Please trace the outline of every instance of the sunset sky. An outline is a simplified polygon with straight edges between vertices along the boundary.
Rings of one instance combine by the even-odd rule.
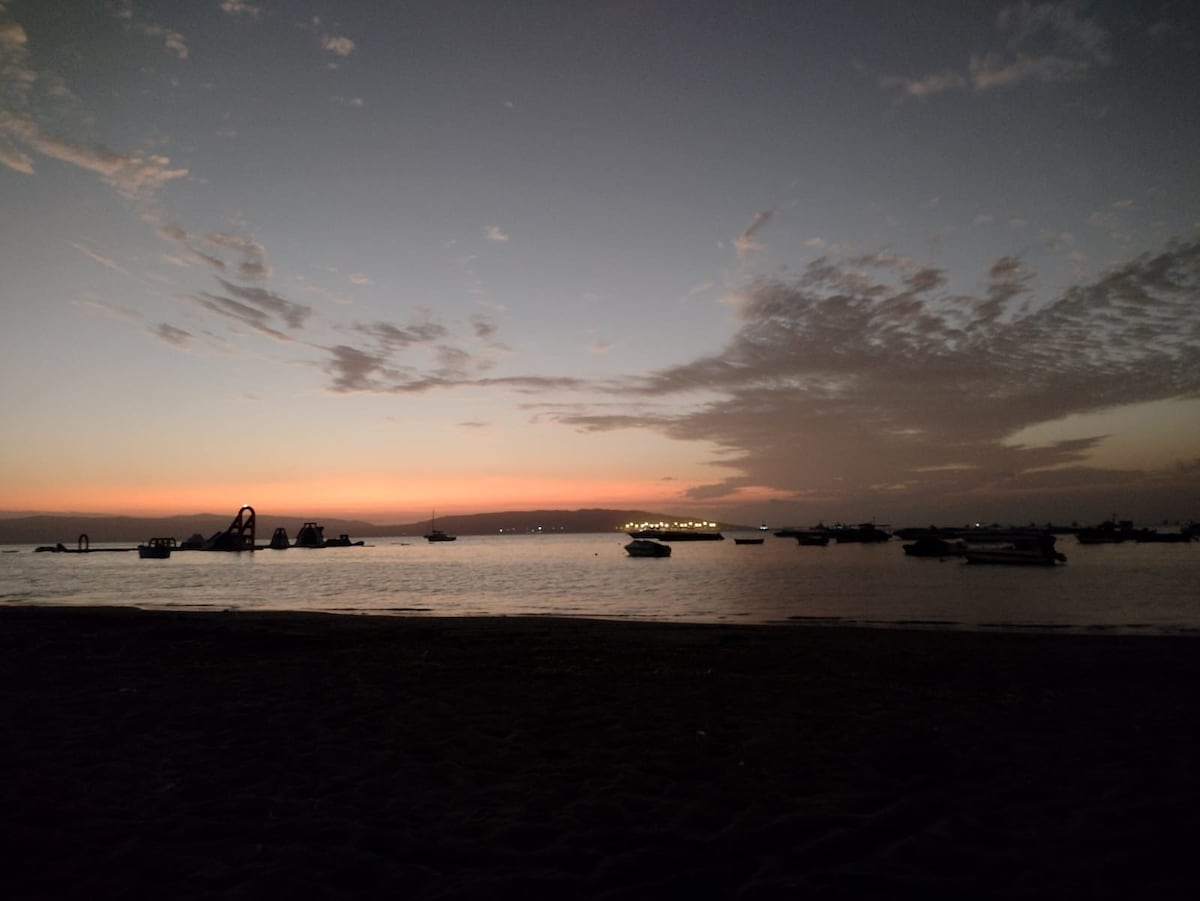
[[[1187,2],[603,2],[179,0],[0,0],[0,351],[3,368],[0,510],[151,514],[236,511],[410,521],[429,513],[619,506],[745,522],[1047,520],[1200,518],[1200,6]]]

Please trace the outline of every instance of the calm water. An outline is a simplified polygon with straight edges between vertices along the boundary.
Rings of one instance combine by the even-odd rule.
[[[1200,631],[1200,544],[1080,546],[1070,537],[1058,541],[1069,562],[1056,568],[971,566],[955,561],[909,559],[899,544],[799,547],[793,540],[768,537],[762,546],[739,546],[732,542],[675,543],[671,559],[627,558],[620,534],[461,537],[455,543],[429,544],[419,538],[369,539],[367,547],[234,553],[175,552],[169,560],[141,560],[135,553],[37,554],[28,546],[0,548],[0,604],[136,605],[143,608],[297,610],[426,615],[552,615],[676,621],[769,623],[807,621],[863,624],[1168,632]]]

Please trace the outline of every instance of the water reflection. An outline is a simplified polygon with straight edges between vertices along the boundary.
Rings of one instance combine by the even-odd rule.
[[[625,535],[606,535],[464,536],[454,543],[430,544],[418,539],[374,539],[365,547],[298,549],[236,554],[177,553],[165,561],[139,561],[136,554],[42,555],[24,552],[0,555],[0,602],[118,604],[206,609],[288,609],[445,615],[538,614],[697,621],[940,624],[1141,629],[1200,629],[1200,607],[1192,589],[1200,577],[1200,545],[1126,545],[1071,548],[1069,565],[1052,568],[974,567],[953,559],[908,559],[898,544],[799,546],[794,540],[770,538],[762,545],[737,545],[732,541],[675,544],[670,559],[630,558],[624,552]]]

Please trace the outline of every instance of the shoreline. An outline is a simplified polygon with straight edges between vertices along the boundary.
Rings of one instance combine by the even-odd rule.
[[[1200,626],[1146,622],[1110,623],[1072,623],[1048,621],[995,621],[973,622],[962,620],[904,618],[892,620],[844,617],[833,615],[795,615],[784,618],[761,620],[731,617],[720,619],[658,619],[651,617],[554,612],[443,614],[428,606],[358,607],[334,606],[310,609],[259,607],[246,608],[219,604],[169,605],[152,604],[73,603],[20,600],[0,604],[0,610],[67,610],[129,612],[191,616],[239,616],[269,619],[277,617],[314,618],[320,621],[331,617],[363,620],[371,622],[434,620],[446,623],[461,621],[471,623],[534,621],[640,625],[737,629],[825,629],[875,631],[925,631],[984,635],[993,634],[1059,636],[1200,638]]]
[[[13,897],[255,897],[284,894],[323,898],[389,892],[411,898],[696,896],[725,898],[832,897],[1194,897],[1200,882],[1189,855],[1198,828],[1200,733],[1192,711],[1200,664],[1197,636],[624,621],[536,617],[379,617],[320,613],[143,611],[135,608],[0,606],[0,755],[5,845]]]

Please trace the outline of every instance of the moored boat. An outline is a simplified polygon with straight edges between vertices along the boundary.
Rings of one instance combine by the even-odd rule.
[[[967,545],[964,541],[956,539],[951,540],[926,536],[901,547],[907,556],[930,558],[941,558],[964,555],[967,550]]]
[[[793,534],[799,546],[826,546],[829,541],[829,534],[820,532],[798,532]]]
[[[800,544],[821,545],[826,544],[830,538],[839,543],[880,543],[890,540],[891,533],[873,523],[863,523],[855,526],[851,526],[838,523],[833,526],[827,526],[820,522],[809,529],[787,528],[774,531],[775,537],[795,537]]]
[[[1055,537],[1049,533],[1032,540],[1016,542],[1004,547],[970,547],[962,553],[967,563],[977,564],[1026,565],[1053,566],[1067,561],[1066,556],[1055,550]]]
[[[890,533],[872,523],[863,523],[856,526],[833,526],[832,535],[837,543],[880,543],[889,541],[891,537]]]
[[[174,537],[156,537],[150,539],[146,544],[137,546],[139,558],[148,559],[165,559],[171,557],[171,552],[177,545]]]
[[[457,536],[448,534],[442,530],[435,527],[435,517],[431,512],[431,524],[430,531],[423,536],[429,543],[448,542],[455,541]]]
[[[365,546],[365,541],[361,540],[351,540],[348,534],[342,533],[336,538],[332,538],[326,539],[325,547],[358,547]]]
[[[1076,533],[1076,539],[1081,544],[1089,545],[1122,543],[1136,539],[1136,532],[1133,528],[1131,521],[1122,521],[1118,522],[1110,520],[1093,527],[1081,529]]]
[[[670,557],[672,550],[669,546],[645,539],[635,539],[624,546],[624,549],[630,557]]]

